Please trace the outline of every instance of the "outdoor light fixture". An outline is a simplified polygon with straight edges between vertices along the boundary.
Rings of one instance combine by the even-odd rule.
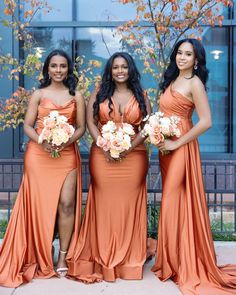
[[[35,47],[36,55],[38,58],[42,58],[42,55],[45,51],[46,50],[42,47]]]
[[[220,56],[221,53],[222,55],[223,51],[219,50],[214,50],[209,52],[212,54],[213,54],[213,58],[216,60],[219,60]]]

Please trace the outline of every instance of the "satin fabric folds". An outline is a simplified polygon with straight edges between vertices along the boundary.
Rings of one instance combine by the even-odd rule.
[[[197,140],[194,140],[167,155],[159,155],[163,186],[160,217],[159,222],[157,251],[155,263],[152,269],[160,280],[164,281],[170,278],[179,285],[180,289],[184,295],[217,295],[236,294],[236,265],[230,265],[217,267],[215,254],[211,231],[202,175],[199,149]],[[167,116],[176,115],[181,118],[181,131],[182,135],[192,128],[191,116],[194,109],[194,104],[180,93],[175,91],[170,86],[161,97],[160,102],[160,110]]]
[[[148,161],[147,152],[144,144],[139,145],[120,162],[108,162],[100,148],[93,143],[90,154],[90,168],[91,180],[85,212],[77,247],[73,257],[69,262],[70,268],[68,275],[70,278],[79,280],[88,283],[104,280],[112,282],[117,278],[128,279],[141,279],[146,255],[147,224],[146,209],[146,177],[148,166]],[[136,131],[142,120],[142,116],[137,102],[135,98],[131,97],[125,108],[123,117],[119,112],[118,107],[113,100],[113,110],[109,118],[110,111],[107,100],[100,105],[100,127],[109,120],[112,120],[118,124],[122,122],[126,122],[133,125]]]
[[[23,283],[29,282],[34,278],[47,278],[58,275],[54,270],[52,258],[52,245],[54,234],[54,230],[60,193],[64,182],[68,174],[74,169],[78,170],[76,201],[76,211],[75,228],[68,254],[68,258],[73,253],[75,244],[77,240],[80,225],[81,213],[81,165],[79,153],[76,145],[72,144],[63,150],[60,158],[51,158],[49,153],[44,151],[42,147],[31,140],[27,146],[24,162],[24,173],[22,181],[11,216],[7,230],[0,251],[0,286],[16,287]],[[61,106],[56,105],[45,97],[40,103],[38,109],[37,126],[36,130],[39,134],[43,127],[43,119],[53,110],[59,111],[60,115],[66,116],[70,124],[75,124],[76,104],[74,98]]]

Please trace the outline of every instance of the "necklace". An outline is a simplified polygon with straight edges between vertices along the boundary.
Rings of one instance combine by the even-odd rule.
[[[188,80],[193,78],[194,76],[194,75],[193,73],[191,77],[184,77],[185,79],[189,79]]]

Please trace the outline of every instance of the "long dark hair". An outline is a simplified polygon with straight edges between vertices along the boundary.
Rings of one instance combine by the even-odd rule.
[[[78,81],[78,79],[75,75],[73,71],[74,69],[73,64],[71,59],[67,54],[67,53],[62,50],[57,49],[55,50],[54,50],[46,57],[42,71],[43,77],[40,81],[39,89],[44,88],[50,85],[51,84],[51,80],[49,76],[48,69],[50,61],[52,57],[58,55],[63,57],[67,60],[68,68],[68,72],[67,77],[63,82],[63,83],[69,90],[70,95],[75,96],[75,92]]]
[[[131,55],[125,52],[116,52],[109,58],[105,66],[100,87],[96,96],[96,100],[93,106],[94,111],[93,115],[95,119],[99,118],[99,105],[107,99],[108,99],[109,103],[109,110],[110,108],[109,116],[112,111],[112,102],[111,98],[115,90],[115,84],[112,78],[112,66],[115,58],[121,57],[125,59],[128,65],[128,73],[129,77],[127,83],[127,87],[131,90],[139,104],[141,110],[144,118],[147,114],[146,105],[145,103],[144,94],[140,81],[141,77],[139,72]]]
[[[206,83],[208,79],[208,75],[209,71],[206,67],[206,55],[205,50],[202,44],[196,39],[190,38],[186,38],[188,39],[183,39],[176,43],[176,44],[171,54],[170,59],[170,63],[164,74],[164,77],[163,82],[160,83],[160,89],[164,92],[168,86],[169,86],[172,81],[176,80],[179,74],[179,70],[176,64],[176,56],[180,45],[186,42],[192,44],[195,56],[197,60],[197,69],[193,69],[192,78],[195,74],[196,75],[200,78],[206,89]]]

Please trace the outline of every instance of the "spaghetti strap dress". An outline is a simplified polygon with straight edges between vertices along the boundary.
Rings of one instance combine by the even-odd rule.
[[[34,278],[49,278],[57,275],[54,269],[52,257],[52,247],[58,204],[62,187],[67,176],[72,170],[77,169],[76,209],[74,232],[71,241],[68,253],[68,258],[73,252],[78,236],[81,221],[81,162],[79,152],[76,144],[72,144],[63,150],[60,158],[51,158],[49,153],[44,151],[42,146],[32,141],[29,141],[24,157],[24,171],[22,181],[5,235],[0,250],[0,286],[15,287],[30,281]],[[44,117],[49,115],[50,111],[57,111],[68,118],[68,123],[75,125],[76,109],[76,101],[72,99],[63,105],[56,105],[49,99],[43,98],[38,107],[38,114],[36,122],[36,131],[39,135],[43,128],[43,123]]]

